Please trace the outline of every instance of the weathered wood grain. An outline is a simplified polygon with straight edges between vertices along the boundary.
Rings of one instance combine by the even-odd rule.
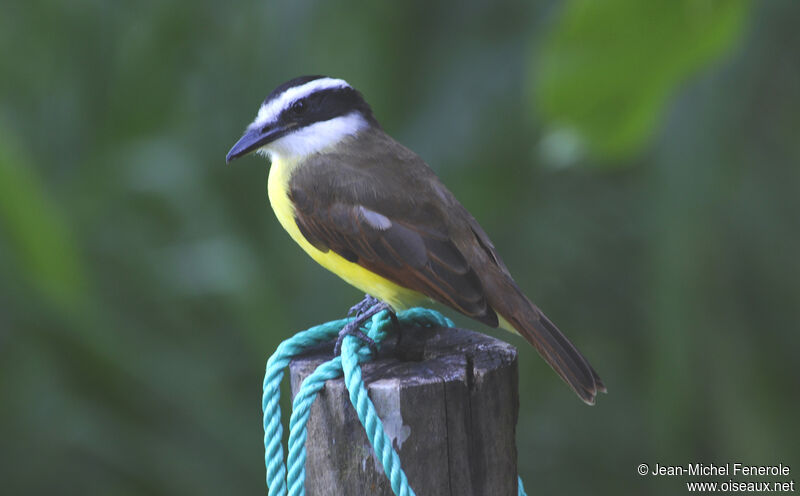
[[[371,398],[398,452],[412,488],[421,496],[445,495],[450,496],[517,495],[517,470],[515,436],[518,408],[518,374],[516,349],[509,344],[479,333],[458,329],[406,327],[395,337],[386,341],[378,359],[363,366],[363,376]],[[343,379],[328,382],[313,405],[308,425],[306,487],[308,495],[393,495],[379,461],[374,456],[345,389]],[[332,358],[332,346],[327,346],[294,361],[291,366],[292,394],[298,390],[302,380],[324,361]]]

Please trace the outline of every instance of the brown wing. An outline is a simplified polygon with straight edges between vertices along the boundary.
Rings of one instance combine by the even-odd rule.
[[[295,208],[295,220],[301,232],[310,243],[322,251],[332,250],[344,258],[402,286],[417,291],[470,317],[494,327],[498,324],[497,316],[488,303],[480,280],[463,255],[450,240],[446,233],[435,227],[435,218],[429,222],[411,221],[400,213],[379,212],[376,208],[342,201],[327,201],[323,198],[312,199],[298,189],[291,189],[291,198]]]
[[[499,314],[519,333],[532,344],[565,381],[588,403],[593,403],[597,390],[606,391],[597,374],[574,346],[518,288],[485,232],[419,157],[378,130],[370,130],[359,135],[358,145],[311,157],[293,172],[289,183],[290,196],[295,208],[295,220],[301,232],[311,244],[324,251],[332,250],[347,259],[402,286],[415,290],[464,314],[491,326],[497,326]]]

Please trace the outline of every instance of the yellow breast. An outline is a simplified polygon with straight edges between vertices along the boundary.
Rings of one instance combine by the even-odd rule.
[[[298,161],[292,161],[276,157],[271,164],[268,182],[268,193],[271,205],[279,221],[283,227],[290,235],[315,261],[353,286],[389,304],[396,310],[400,310],[416,305],[425,299],[424,295],[396,284],[358,265],[347,260],[330,250],[326,252],[320,251],[308,242],[297,227],[294,214],[294,207],[288,196],[289,186],[289,180],[294,169],[300,165]]]

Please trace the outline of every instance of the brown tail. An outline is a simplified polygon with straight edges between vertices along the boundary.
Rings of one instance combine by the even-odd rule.
[[[510,331],[518,333],[528,341],[585,403],[593,405],[598,392],[606,393],[606,388],[601,379],[585,358],[569,340],[559,330],[517,287],[514,291],[506,292],[506,298],[500,301],[493,302],[493,308],[502,317],[500,325]],[[509,293],[515,293],[512,297]]]

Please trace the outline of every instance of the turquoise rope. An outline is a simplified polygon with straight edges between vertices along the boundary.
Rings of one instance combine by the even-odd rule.
[[[262,402],[265,452],[266,478],[270,496],[300,496],[304,495],[307,425],[311,405],[327,380],[344,376],[350,399],[364,428],[374,452],[381,462],[396,496],[413,496],[414,492],[409,485],[398,456],[384,430],[362,380],[360,364],[372,359],[371,350],[357,338],[350,336],[344,338],[341,355],[322,364],[304,380],[294,400],[289,428],[288,457],[285,465],[281,441],[283,432],[279,402],[281,379],[292,358],[321,343],[332,340],[351,319],[341,319],[310,328],[281,343],[267,363],[263,386]],[[407,325],[453,327],[452,321],[437,312],[422,308],[413,308],[397,313],[397,321]],[[388,312],[384,311],[375,315],[361,328],[379,347],[393,321]],[[518,496],[525,496],[521,478],[518,482]]]

